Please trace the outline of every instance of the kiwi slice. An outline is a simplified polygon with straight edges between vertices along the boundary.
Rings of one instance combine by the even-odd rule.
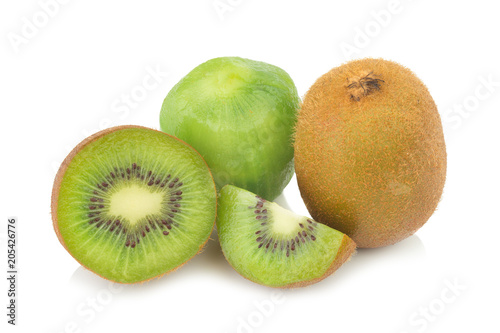
[[[220,192],[217,226],[220,242],[224,255],[233,268],[240,274],[251,281],[267,286],[284,288],[305,286],[319,281],[330,275],[346,261],[355,251],[355,243],[346,235],[338,231],[304,216],[300,216],[296,214],[243,189],[227,184]]]
[[[102,131],[84,140],[64,160],[55,179],[52,196],[52,215],[55,231],[61,243],[80,264],[104,278],[121,283],[134,283],[160,276],[178,267],[198,253],[208,239],[215,222],[216,210],[216,190],[210,171],[204,160],[194,149],[178,139],[159,131],[137,126],[121,126]]]
[[[162,131],[180,138],[195,148],[204,158],[211,169],[218,189],[227,184],[231,184],[251,191],[269,200],[276,198],[289,182],[294,172],[292,135],[296,120],[300,101],[294,82],[284,70],[268,63],[236,57],[220,57],[208,61],[196,67],[174,86],[164,100],[160,115],[160,123]]]

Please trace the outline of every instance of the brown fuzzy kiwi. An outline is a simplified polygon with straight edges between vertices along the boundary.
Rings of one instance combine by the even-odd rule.
[[[368,58],[349,62],[328,72],[318,79],[306,94],[299,113],[295,136],[295,166],[298,183],[303,199],[313,218],[347,234],[362,248],[383,246],[393,244],[411,235],[423,225],[434,212],[442,194],[446,176],[447,158],[442,125],[436,105],[426,87],[410,70],[392,61]]]

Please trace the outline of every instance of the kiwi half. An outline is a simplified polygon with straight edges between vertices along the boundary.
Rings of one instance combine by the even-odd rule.
[[[285,288],[305,286],[319,281],[330,275],[344,263],[353,253],[356,247],[354,242],[347,236],[340,232],[306,217],[298,215],[243,189],[227,184],[220,192],[217,228],[220,242],[224,255],[233,268],[240,274],[246,278],[257,283],[268,286]]]
[[[104,278],[120,283],[134,283],[160,276],[178,267],[198,253],[208,239],[215,222],[216,210],[216,189],[209,169],[202,157],[191,147],[180,140],[159,131],[137,126],[120,126],[99,132],[81,142],[64,160],[55,179],[52,196],[52,215],[54,228],[61,243],[80,264]]]
[[[271,201],[278,196],[289,182],[293,174],[293,144],[291,138],[300,101],[294,82],[284,70],[267,63],[236,57],[220,57],[208,61],[196,67],[174,86],[164,100],[160,115],[160,123],[162,131],[180,138],[195,148],[204,158],[211,169],[218,189],[227,184],[231,184],[249,190]]]

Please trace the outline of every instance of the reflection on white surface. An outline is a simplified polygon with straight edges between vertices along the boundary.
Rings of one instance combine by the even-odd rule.
[[[354,276],[360,272],[366,272],[370,266],[382,267],[386,265],[394,267],[416,266],[423,263],[427,257],[424,245],[417,235],[414,235],[394,245],[372,249],[357,249],[352,258],[330,277],[308,288],[328,288],[330,283],[343,283],[332,279],[339,280],[345,277]],[[211,274],[217,278],[227,279],[227,283],[236,283],[240,282],[250,288],[255,285],[258,289],[262,288],[251,281],[247,281],[236,273],[225,259],[219,244],[215,228],[211,237],[202,251],[187,263],[176,270],[162,277],[143,283],[128,285],[119,285],[124,287],[123,294],[138,292],[136,288],[149,289],[159,289],[168,284],[174,284],[179,280],[192,276],[198,276],[206,274]],[[97,290],[107,287],[111,283],[81,266],[75,270],[70,280],[70,286],[79,289]],[[292,289],[292,291],[301,289]]]
[[[357,253],[353,260],[358,265],[364,265],[369,262],[373,262],[380,259],[384,261],[392,261],[396,262],[398,261],[407,262],[421,260],[426,258],[426,251],[424,245],[418,236],[415,234],[393,245],[378,248],[366,249],[357,249]]]

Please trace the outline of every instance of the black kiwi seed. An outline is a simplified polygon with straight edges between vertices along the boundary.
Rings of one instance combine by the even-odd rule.
[[[268,220],[267,209],[262,209],[266,200],[256,196],[257,200],[255,206],[248,206],[248,209],[251,210],[255,217],[254,221],[258,221],[259,227],[255,234],[258,235],[256,239],[258,249],[262,248],[267,251],[271,248],[273,254],[276,251],[286,251],[286,256],[289,257],[291,253],[295,255],[297,247],[303,246],[310,240],[315,242],[316,238],[314,235],[316,223],[307,218],[307,229],[305,223],[298,223],[300,229],[295,236],[291,237],[288,239],[280,235],[274,235],[266,222],[259,223],[263,220]]]

